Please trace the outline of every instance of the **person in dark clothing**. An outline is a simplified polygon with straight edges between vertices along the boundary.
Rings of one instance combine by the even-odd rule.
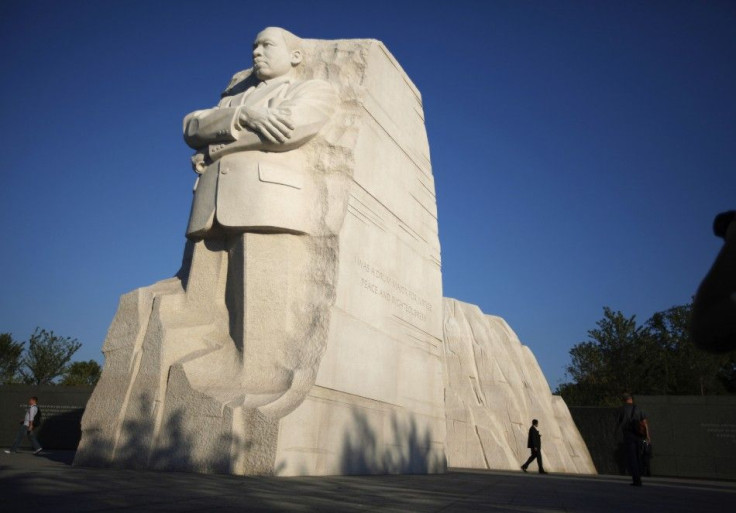
[[[532,419],[532,425],[529,430],[528,437],[527,447],[531,450],[531,454],[527,461],[520,468],[526,473],[529,465],[536,458],[540,474],[544,474],[548,473],[544,470],[541,452],[541,435],[537,429],[538,423],[537,419]]]
[[[622,397],[623,405],[619,413],[617,428],[622,432],[624,448],[627,462],[627,466],[632,477],[632,486],[642,486],[641,473],[642,475],[642,441],[645,440],[649,443],[651,442],[648,423],[646,415],[639,407],[634,404],[632,394],[625,393]]]

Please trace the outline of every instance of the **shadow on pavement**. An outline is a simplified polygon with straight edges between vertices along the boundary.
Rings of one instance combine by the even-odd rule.
[[[57,451],[51,450],[49,451],[44,451],[37,457],[45,459],[53,462],[60,463],[68,466],[72,465],[75,453],[74,451]]]

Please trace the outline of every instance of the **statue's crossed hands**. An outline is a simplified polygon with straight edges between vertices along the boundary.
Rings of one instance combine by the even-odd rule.
[[[289,113],[283,110],[262,108],[260,109],[244,107],[240,109],[238,117],[239,124],[255,132],[267,140],[273,143],[284,143],[290,138],[295,126],[290,118]]]

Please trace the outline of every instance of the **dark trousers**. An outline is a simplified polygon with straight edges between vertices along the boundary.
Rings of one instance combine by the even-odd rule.
[[[625,448],[627,460],[627,465],[630,473],[631,473],[634,484],[641,484],[641,469],[640,440],[632,438],[627,438],[625,441]]]
[[[536,459],[538,464],[539,472],[544,472],[542,457],[541,453],[541,449],[531,448],[531,454],[527,461],[522,465],[522,468],[526,469],[532,461]]]
[[[34,451],[40,450],[41,446],[38,441],[36,437],[35,430],[29,431],[27,426],[21,424],[19,429],[15,440],[11,448],[12,451],[16,451],[22,442],[23,437],[27,435],[30,440],[33,447]]]

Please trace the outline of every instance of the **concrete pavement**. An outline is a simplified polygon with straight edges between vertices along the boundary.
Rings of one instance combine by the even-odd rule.
[[[0,511],[49,511],[54,513],[111,511],[120,512],[159,511],[163,512],[254,511],[325,512],[438,512],[449,513],[470,512],[545,513],[568,512],[603,513],[702,513],[732,511],[736,506],[736,483],[662,478],[646,478],[642,489],[629,486],[630,479],[622,476],[585,476],[493,471],[454,470],[442,475],[396,475],[281,478],[265,477],[246,477],[71,467],[73,452],[49,451],[40,456],[33,456],[29,451],[10,455],[0,452]]]

